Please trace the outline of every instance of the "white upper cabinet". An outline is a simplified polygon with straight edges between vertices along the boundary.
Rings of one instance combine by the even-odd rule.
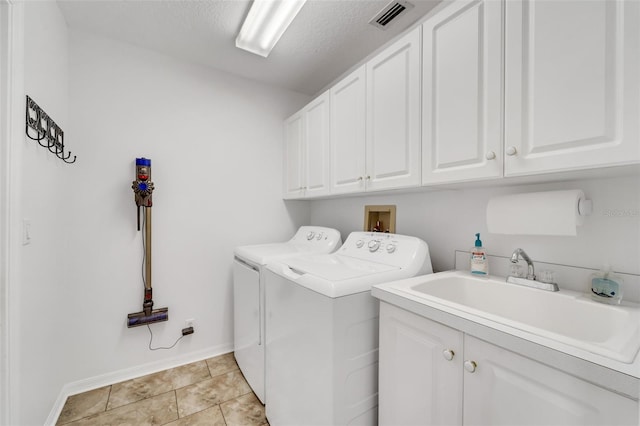
[[[330,89],[331,97],[331,185],[330,193],[337,194],[364,191],[365,161],[365,148],[366,142],[365,135],[366,121],[365,106],[366,93],[365,76],[365,66],[363,65],[336,85]]]
[[[325,93],[314,100],[300,111],[285,121],[284,126],[285,141],[284,152],[284,199],[307,198],[329,194],[329,156],[330,148],[329,144],[330,126],[330,100],[329,91]]]
[[[303,174],[302,167],[303,163],[304,143],[304,115],[302,110],[284,121],[284,171],[283,175],[284,181],[284,198],[286,199],[303,197],[304,193]]]
[[[502,177],[502,101],[503,35],[502,26],[503,2],[494,0],[457,1],[437,13],[423,24],[423,70],[422,183],[427,184],[468,180],[482,178]]]
[[[640,2],[635,0],[621,1],[600,0],[578,1],[538,1],[522,0],[506,2],[505,161],[505,175],[520,175],[612,165],[620,165],[640,161]]]
[[[313,101],[305,108],[306,118],[306,153],[305,164],[306,168],[305,179],[305,196],[310,197],[329,194],[330,181],[329,177],[330,129],[330,100],[329,91],[325,93]]]
[[[410,31],[285,122],[285,198],[302,198],[507,177],[532,175],[640,163],[640,0],[455,0],[443,5],[419,26]]]
[[[420,97],[421,65],[420,32],[421,28],[417,27],[376,56],[366,64],[366,142],[366,174],[364,178],[367,190],[377,190],[421,185],[420,164]]]

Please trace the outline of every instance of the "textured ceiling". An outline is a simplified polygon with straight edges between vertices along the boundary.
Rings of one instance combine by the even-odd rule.
[[[308,0],[294,21],[269,56],[265,58],[235,48],[235,38],[250,7],[250,0],[58,0],[58,4],[70,28],[94,33],[273,85],[312,95],[318,92],[356,64],[424,16],[440,0],[410,0],[416,6],[396,20],[384,32],[367,23],[390,0]]]

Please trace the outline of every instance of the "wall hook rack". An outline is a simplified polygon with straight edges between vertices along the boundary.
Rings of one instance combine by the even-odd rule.
[[[71,156],[70,152],[65,153],[64,138],[64,132],[47,113],[38,106],[36,102],[27,95],[26,98],[26,123],[25,130],[27,137],[38,142],[39,145],[46,148],[66,163],[70,164],[76,162],[76,156],[74,155],[72,160],[70,160]],[[35,137],[31,135],[29,129],[32,129],[35,133]]]

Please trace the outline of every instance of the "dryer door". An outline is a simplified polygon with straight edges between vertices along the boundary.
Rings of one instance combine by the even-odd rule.
[[[233,265],[234,299],[234,355],[241,370],[247,381],[262,403],[265,401],[264,392],[264,365],[265,361],[263,335],[264,328],[263,319],[264,314],[259,269],[236,258]]]

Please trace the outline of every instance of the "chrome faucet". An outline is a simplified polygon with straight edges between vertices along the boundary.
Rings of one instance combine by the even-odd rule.
[[[513,253],[510,260],[513,264],[518,263],[519,259],[521,258],[526,261],[528,268],[526,279],[524,278],[513,276],[508,276],[506,280],[509,283],[526,286],[549,291],[559,291],[559,286],[555,283],[548,283],[537,281],[534,271],[534,266],[532,261],[526,253],[521,248],[517,248]]]
[[[529,257],[523,249],[517,248],[512,254],[511,259],[511,263],[518,263],[520,256],[527,264],[527,274],[526,278],[529,280],[535,280],[536,278],[534,271],[534,267],[533,263]]]

